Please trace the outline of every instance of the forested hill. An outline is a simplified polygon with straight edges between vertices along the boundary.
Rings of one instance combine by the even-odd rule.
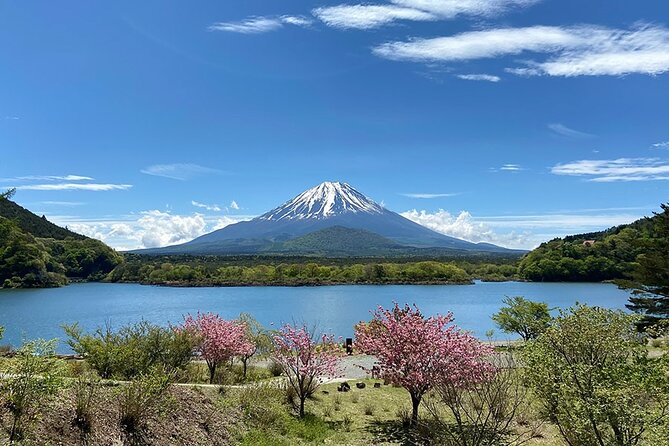
[[[44,216],[40,217],[10,200],[5,198],[0,198],[0,216],[8,219],[14,222],[19,228],[35,237],[44,238],[52,238],[58,240],[62,240],[69,238],[80,240],[86,239],[86,237],[56,225],[48,221]]]
[[[519,276],[532,281],[599,281],[631,278],[637,266],[637,257],[652,248],[660,236],[656,229],[657,216],[641,219],[629,224],[617,226],[603,231],[569,236],[552,240],[544,243],[534,250],[524,256],[519,265]]]
[[[60,227],[34,214],[1,195],[0,196],[0,287],[44,287],[64,285],[73,279],[84,280],[94,280],[103,278],[117,265],[123,261],[122,257],[112,249],[100,241],[89,238]]]

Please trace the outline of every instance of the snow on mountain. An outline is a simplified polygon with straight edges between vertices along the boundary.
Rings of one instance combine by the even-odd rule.
[[[366,236],[361,238],[370,241],[375,238],[386,238],[386,244],[403,246],[410,250],[420,248],[440,248],[462,252],[467,251],[502,252],[507,250],[491,245],[473,243],[435,232],[379,205],[346,183],[334,182],[324,182],[302,193],[278,207],[254,219],[233,224],[204,235],[182,245],[139,251],[154,254],[214,254],[280,252],[287,246],[293,246],[288,241],[310,234],[319,239],[325,234],[332,245],[345,246],[340,240],[329,240],[338,237],[350,237],[363,231]],[[370,252],[368,246],[360,246],[360,253]],[[304,240],[298,240],[293,248],[304,246]],[[339,228],[344,230],[334,230],[330,228]],[[376,247],[380,246],[377,239]]]
[[[291,200],[257,218],[259,220],[268,220],[273,221],[301,219],[323,219],[342,214],[360,212],[374,214],[383,214],[383,208],[379,205],[356,190],[346,183],[334,182],[324,182],[302,193]]]

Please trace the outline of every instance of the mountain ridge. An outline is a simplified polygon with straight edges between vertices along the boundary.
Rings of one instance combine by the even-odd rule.
[[[277,207],[249,221],[239,222],[201,236],[185,244],[132,251],[143,254],[229,254],[286,252],[284,244],[293,239],[333,227],[347,228],[353,231],[365,231],[388,240],[397,246],[396,251],[400,254],[403,249],[410,251],[423,248],[458,251],[511,253],[520,251],[508,249],[485,243],[479,244],[438,233],[385,208],[367,197],[346,183],[334,182],[324,182],[301,193]],[[352,256],[357,255],[354,250],[345,250]],[[360,246],[360,252],[365,251],[368,247]],[[331,255],[332,251],[325,250],[324,255]]]

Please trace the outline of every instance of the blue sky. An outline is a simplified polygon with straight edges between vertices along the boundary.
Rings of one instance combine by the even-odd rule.
[[[260,214],[321,181],[345,181],[387,207],[444,233],[476,241],[489,241],[506,246],[528,248],[554,236],[609,227],[649,214],[667,200],[669,165],[669,3],[664,1],[558,0],[445,0],[309,1],[230,0],[193,2],[158,1],[74,2],[0,2],[0,187],[19,187],[15,200],[35,212],[122,249],[182,242],[215,228]]]

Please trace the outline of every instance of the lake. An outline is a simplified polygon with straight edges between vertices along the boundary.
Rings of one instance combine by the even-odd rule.
[[[277,326],[284,322],[301,321],[317,325],[319,330],[331,332],[338,336],[351,336],[355,322],[370,319],[370,311],[381,305],[388,307],[395,301],[399,303],[415,303],[427,315],[452,311],[458,325],[482,338],[487,330],[496,328],[489,317],[499,309],[505,296],[524,296],[529,299],[547,302],[552,307],[567,307],[579,302],[610,308],[623,309],[629,294],[612,284],[592,283],[564,283],[478,282],[473,285],[348,285],[313,287],[237,287],[177,288],[124,284],[87,283],[51,289],[17,290],[0,290],[0,322],[6,329],[2,344],[20,345],[22,339],[45,338],[63,338],[62,324],[77,322],[86,330],[92,330],[110,320],[114,327],[144,319],[159,324],[180,323],[186,313],[215,312],[226,318],[236,318],[240,312],[248,312],[267,327]],[[510,339],[515,337],[496,331],[494,339]],[[68,348],[61,343],[59,350],[65,352]]]

